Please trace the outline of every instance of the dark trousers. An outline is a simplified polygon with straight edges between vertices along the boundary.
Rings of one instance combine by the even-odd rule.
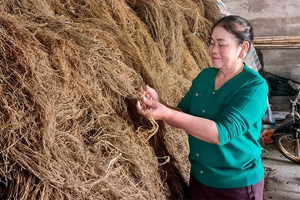
[[[259,183],[245,187],[228,189],[215,188],[199,183],[191,174],[189,190],[190,195],[190,199],[198,200],[203,199],[210,199],[219,200],[223,199],[234,200],[263,200],[264,180],[264,176],[262,179]]]

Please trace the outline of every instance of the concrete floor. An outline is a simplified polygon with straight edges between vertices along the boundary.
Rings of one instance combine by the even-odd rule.
[[[271,143],[263,146],[262,154],[262,158],[265,169],[265,183],[264,200],[300,200],[300,165],[292,162],[283,156],[276,148],[275,143]],[[272,111],[289,111],[289,100],[296,98],[292,96],[271,96],[269,100],[272,106]],[[276,121],[276,124],[279,125],[285,121]]]
[[[265,180],[264,199],[267,200],[299,200],[300,198],[300,165],[294,163],[290,161],[280,154],[276,147],[274,143],[267,145],[263,147],[263,152],[262,156],[263,162],[265,169]]]

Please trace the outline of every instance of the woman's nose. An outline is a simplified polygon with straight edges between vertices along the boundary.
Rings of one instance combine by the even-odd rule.
[[[218,45],[213,45],[212,50],[213,53],[217,53],[218,51]]]
[[[218,52],[218,48],[217,45],[210,45],[209,47],[211,54],[216,53]]]

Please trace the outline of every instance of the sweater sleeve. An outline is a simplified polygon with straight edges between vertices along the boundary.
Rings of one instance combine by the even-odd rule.
[[[215,121],[218,129],[219,135],[220,146],[225,144],[234,139],[247,132],[258,120],[262,120],[263,117],[267,108],[267,104],[268,86],[266,82],[260,79],[253,82],[242,87],[240,90],[226,106],[222,110],[216,118]]]

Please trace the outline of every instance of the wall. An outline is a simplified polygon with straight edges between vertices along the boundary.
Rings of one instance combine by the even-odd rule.
[[[230,13],[239,15],[249,20],[254,28],[255,36],[300,36],[300,0],[227,0],[223,0]],[[264,70],[295,81],[300,82],[300,49],[261,49],[264,59]]]

